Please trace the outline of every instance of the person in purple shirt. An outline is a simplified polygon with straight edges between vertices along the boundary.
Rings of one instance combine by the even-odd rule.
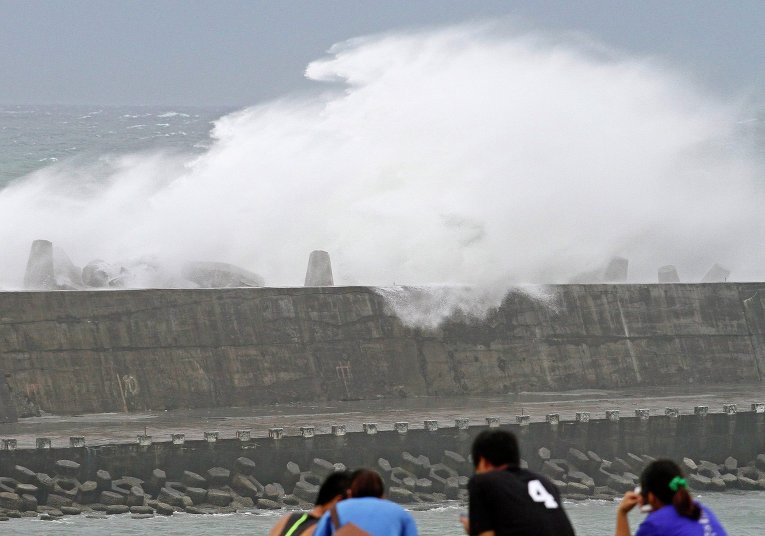
[[[353,473],[349,492],[350,498],[339,503],[327,513],[323,515],[314,532],[314,536],[329,536],[335,533],[338,529],[349,525],[353,526],[352,534],[367,534],[371,536],[417,536],[417,527],[411,514],[398,505],[384,498],[384,485],[381,477],[377,472],[367,469],[360,469]]]
[[[640,525],[635,536],[727,536],[725,531],[711,510],[693,500],[687,488],[687,483],[679,467],[670,460],[656,460],[648,465],[640,476],[640,489],[625,494],[617,510],[616,536],[631,536],[627,514],[637,505],[644,506],[649,505],[651,510],[647,517]]]

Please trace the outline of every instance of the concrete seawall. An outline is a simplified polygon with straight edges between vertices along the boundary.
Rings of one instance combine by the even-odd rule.
[[[87,438],[73,438],[76,447],[50,448],[50,440],[38,439],[38,448],[19,449],[5,440],[0,451],[0,475],[12,475],[17,464],[41,473],[54,473],[56,460],[67,459],[81,464],[82,479],[94,479],[96,470],[103,469],[114,475],[130,475],[148,480],[155,467],[164,470],[170,479],[179,479],[184,470],[202,474],[212,466],[232,467],[238,457],[244,456],[255,461],[260,482],[278,482],[283,476],[286,464],[293,461],[301,467],[310,467],[314,457],[341,462],[350,467],[376,467],[378,458],[400,460],[404,451],[440,460],[445,449],[467,456],[473,439],[481,431],[495,425],[513,431],[520,440],[523,458],[533,467],[541,463],[533,454],[542,447],[549,449],[552,458],[566,458],[571,447],[583,452],[595,451],[604,459],[626,458],[629,453],[678,459],[685,457],[719,463],[731,456],[745,464],[765,452],[765,405],[756,403],[750,412],[727,407],[725,413],[707,413],[706,405],[699,407],[694,415],[677,415],[671,408],[663,415],[647,415],[639,409],[629,417],[612,413],[606,418],[589,419],[589,413],[581,412],[578,421],[559,421],[556,415],[547,416],[545,422],[529,422],[528,416],[517,418],[515,424],[489,418],[484,424],[468,426],[465,422],[439,423],[427,420],[425,428],[410,429],[407,423],[374,423],[364,432],[345,432],[344,425],[337,425],[331,434],[314,434],[311,427],[307,425],[302,436],[283,436],[280,428],[275,428],[268,438],[251,438],[248,431],[242,431],[239,438],[220,438],[216,432],[198,438],[172,437],[172,429],[163,437],[140,437],[132,444],[87,446]]]
[[[240,406],[308,400],[436,395],[489,394],[581,388],[613,388],[628,385],[659,385],[761,382],[765,360],[765,283],[618,285],[560,285],[547,287],[543,302],[520,290],[509,292],[502,305],[482,320],[451,318],[435,330],[405,327],[378,292],[365,287],[26,292],[0,292],[0,366],[17,408],[36,407],[52,413],[121,412],[155,409]],[[7,407],[0,382],[0,417],[12,420],[15,410]]]

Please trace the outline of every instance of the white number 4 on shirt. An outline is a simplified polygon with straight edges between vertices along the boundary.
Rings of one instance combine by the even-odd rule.
[[[543,503],[547,509],[555,509],[559,507],[558,503],[552,495],[547,491],[539,480],[532,480],[528,482],[528,491],[529,495],[534,502]]]

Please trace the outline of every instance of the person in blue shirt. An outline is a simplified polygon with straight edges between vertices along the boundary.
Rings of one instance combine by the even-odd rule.
[[[687,483],[679,467],[670,460],[657,460],[647,465],[640,478],[640,491],[626,492],[617,510],[616,536],[631,536],[627,514],[637,505],[650,505],[650,512],[647,517],[640,525],[635,536],[727,536],[725,531],[711,510],[698,502],[693,500],[687,488]]]
[[[417,527],[411,514],[398,505],[384,498],[384,485],[381,477],[377,472],[367,469],[360,469],[353,473],[349,494],[350,498],[338,503],[331,511],[323,515],[314,532],[314,536],[329,536],[335,533],[338,528],[351,525],[357,530],[364,531],[371,536],[417,536]],[[358,535],[365,532],[353,532]]]

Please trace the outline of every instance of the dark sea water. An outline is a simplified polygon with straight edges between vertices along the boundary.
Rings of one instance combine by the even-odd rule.
[[[157,150],[178,150],[186,152],[202,152],[210,145],[211,122],[232,111],[227,108],[63,106],[0,105],[0,187],[12,180],[49,165],[74,158],[93,159],[105,154],[118,154]]]
[[[0,534],[18,535],[27,534],[48,535],[69,534],[92,535],[112,534],[131,535],[160,535],[164,536],[222,534],[231,536],[264,535],[283,512],[267,512],[204,516],[185,514],[177,514],[169,518],[131,519],[128,515],[114,516],[104,519],[91,519],[83,517],[69,517],[59,521],[44,521],[36,519],[16,519],[0,524]],[[714,494],[701,497],[702,501],[715,512],[730,536],[759,536],[765,533],[765,491],[742,493]],[[613,534],[616,502],[594,501],[564,503],[578,536],[609,536]],[[420,534],[426,536],[459,536],[463,533],[457,517],[465,508],[457,505],[448,505],[424,511],[413,512]],[[644,515],[634,511],[630,516],[631,526],[634,532]]]

